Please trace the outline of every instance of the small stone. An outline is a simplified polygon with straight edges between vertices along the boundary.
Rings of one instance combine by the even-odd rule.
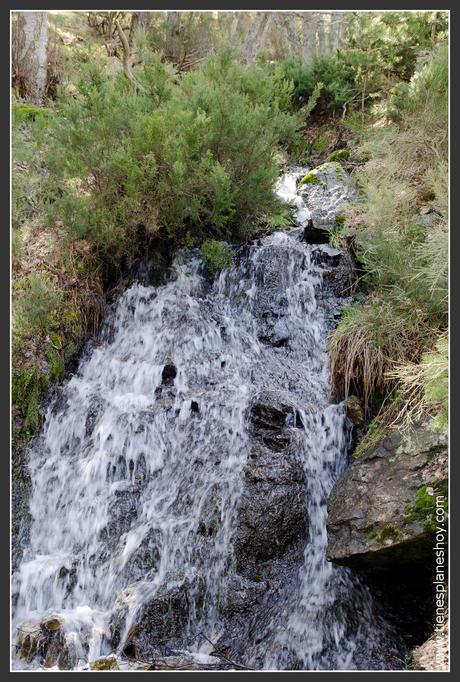
[[[119,664],[117,658],[114,656],[107,656],[109,657],[104,657],[97,659],[94,661],[90,662],[90,666],[91,670],[99,671],[114,670],[120,670]]]
[[[62,623],[61,619],[55,616],[52,616],[48,618],[41,621],[41,626],[46,630],[50,632],[55,632],[62,628]]]
[[[349,395],[346,399],[344,403],[345,408],[348,419],[352,422],[354,426],[364,426],[364,413],[362,408],[361,403],[358,397],[354,395]]]

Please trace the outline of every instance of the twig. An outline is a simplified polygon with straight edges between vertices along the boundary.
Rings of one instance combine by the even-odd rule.
[[[240,668],[246,670],[255,670],[255,669],[245,665],[238,663],[226,656],[223,652],[216,648],[216,645],[202,632],[200,632],[201,636],[205,638],[213,647],[214,650],[213,653],[216,653],[219,657],[224,659],[235,667]]]

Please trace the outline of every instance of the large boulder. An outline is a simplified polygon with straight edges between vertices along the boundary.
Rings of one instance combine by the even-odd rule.
[[[184,575],[175,573],[167,576],[164,581],[157,590],[152,590],[147,583],[137,583],[129,586],[119,595],[113,611],[110,625],[111,641],[113,646],[127,655],[136,658],[146,658],[160,654],[167,654],[175,648],[181,648],[183,635],[188,623],[192,606],[199,608],[198,593],[202,585],[192,585]],[[141,603],[133,618],[130,614],[130,605],[134,602]],[[126,626],[128,620],[132,624],[126,633]]]
[[[250,577],[255,572],[258,576],[257,564],[284,555],[299,538],[305,538],[308,527],[305,496],[304,469],[296,445],[296,429],[301,423],[294,408],[272,393],[265,391],[251,406],[249,416],[252,446],[245,472],[245,486],[239,506],[235,544],[235,552],[238,571]]]
[[[446,436],[432,431],[427,421],[412,427],[405,435],[395,428],[377,447],[368,450],[359,460],[354,461],[334,486],[328,502],[328,541],[327,560],[352,567],[367,569],[389,568],[402,564],[432,559],[432,547],[437,524],[447,503],[447,461]]]
[[[308,243],[327,243],[329,236],[329,232],[337,228],[340,220],[339,215],[346,205],[356,200],[356,191],[350,175],[345,171],[339,163],[327,162],[312,170],[300,179],[300,193],[310,213],[311,217],[305,228],[305,238]]]

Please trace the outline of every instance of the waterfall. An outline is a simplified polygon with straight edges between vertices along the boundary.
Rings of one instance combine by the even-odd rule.
[[[283,428],[303,471],[296,482],[308,525],[287,551],[261,561],[262,589],[247,613],[244,651],[233,648],[249,668],[346,669],[386,666],[375,652],[384,645],[391,648],[394,635],[359,577],[349,570],[325,561],[327,500],[332,485],[346,465],[351,431],[342,404],[331,403],[326,340],[343,303],[328,287],[317,248],[302,241],[302,227],[311,216],[295,185],[301,171],[287,174],[278,185],[278,194],[296,205],[297,227],[289,232],[279,231],[236,251],[233,265],[211,283],[196,252],[180,253],[165,284],[155,287],[133,283],[115,303],[107,307],[100,336],[88,343],[77,370],[49,405],[42,431],[30,449],[30,472],[32,481],[30,538],[17,572],[13,575],[14,631],[34,631],[45,618],[58,618],[66,653],[63,668],[84,668],[97,657],[114,653],[122,657],[123,645],[148,612],[162,632],[162,652],[186,651],[203,660],[212,652],[209,641],[225,644],[226,633],[237,630],[243,623],[222,608],[236,581],[257,588],[254,572],[243,577],[235,555],[243,500],[254,437],[248,414],[263,394],[288,407]],[[37,656],[25,663],[16,657],[14,667],[38,668]],[[164,623],[158,614],[166,593],[170,610]],[[283,457],[283,444],[276,445],[274,456]]]

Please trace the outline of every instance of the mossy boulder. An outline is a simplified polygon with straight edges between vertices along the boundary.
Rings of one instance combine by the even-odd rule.
[[[418,424],[404,434],[395,429],[376,447],[363,454],[360,459],[353,462],[334,486],[328,502],[328,541],[327,558],[337,563],[353,567],[373,569],[424,561],[431,557],[436,524],[440,514],[447,515],[447,450],[446,435],[431,431],[428,421]]]
[[[305,236],[306,241],[313,243],[327,243],[330,233],[339,228],[343,223],[343,212],[345,207],[356,200],[356,190],[350,176],[338,162],[327,162],[306,173],[301,179],[299,185],[299,191],[311,216]],[[317,239],[314,235],[326,235],[326,238]]]
[[[300,182],[301,185],[310,184],[316,184],[319,182],[317,174],[314,173],[314,172],[310,172],[303,176],[303,177]]]

